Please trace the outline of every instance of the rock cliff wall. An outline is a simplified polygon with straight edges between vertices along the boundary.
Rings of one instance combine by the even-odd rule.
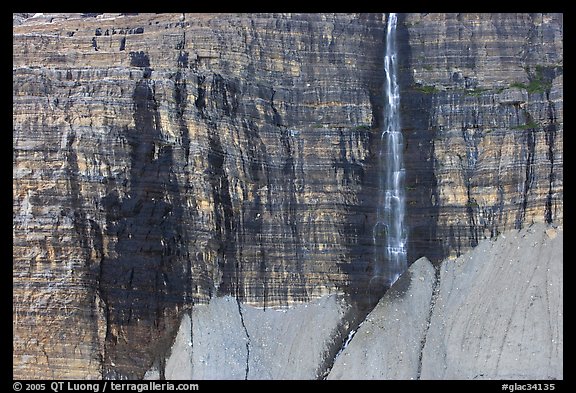
[[[475,246],[481,239],[490,238],[507,229],[519,229],[532,222],[563,223],[563,14],[406,14],[399,25],[402,33],[400,59],[403,63],[402,116],[403,131],[407,142],[406,149],[409,243],[409,260],[413,261],[423,256],[437,262],[447,256],[457,256]]]
[[[377,177],[372,168],[378,126],[374,113],[380,111],[384,22],[381,15],[158,15],[49,16],[30,18],[14,28],[14,312],[16,316],[15,363],[26,365],[28,376],[97,376],[142,376],[175,337],[183,310],[216,296],[230,294],[245,302],[268,307],[306,301],[324,294],[367,286],[370,263],[372,201]],[[67,334],[67,341],[78,342],[78,364],[70,368],[69,344],[52,344],[55,334]],[[37,330],[42,332],[32,348],[25,340]],[[58,312],[69,301],[69,315]],[[62,370],[54,361],[62,357]],[[103,322],[97,330],[95,320]]]
[[[372,234],[377,202],[379,133],[382,126],[385,14],[15,14],[13,33],[13,189],[14,377],[19,378],[105,378],[141,377],[167,355],[183,320],[194,305],[209,303],[212,297],[232,295],[244,304],[266,307],[293,305],[334,293],[348,293],[361,311],[378,300],[385,289],[374,275]],[[401,111],[405,140],[407,212],[410,262],[425,254],[434,262],[474,247],[481,239],[534,221],[562,223],[562,132],[562,15],[494,14],[401,14],[399,24]]]

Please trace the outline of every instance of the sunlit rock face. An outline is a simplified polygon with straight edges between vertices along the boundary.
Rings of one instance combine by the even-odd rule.
[[[375,276],[373,230],[376,219],[379,141],[384,115],[384,61],[386,14],[13,14],[13,258],[14,378],[139,378],[165,358],[186,312],[216,296],[233,295],[242,302],[259,307],[287,306],[342,292],[364,307],[377,301],[385,288]],[[397,27],[401,122],[405,145],[406,221],[409,263],[424,255],[434,262],[474,247],[480,239],[536,221],[562,223],[563,162],[562,15],[518,14],[399,14]]]
[[[14,26],[14,312],[16,316],[15,373],[22,376],[71,376],[140,377],[174,339],[184,309],[218,295],[232,294],[243,302],[268,307],[305,302],[327,293],[364,290],[370,274],[374,196],[373,154],[381,108],[384,22],[382,15],[175,15],[43,15]],[[39,342],[30,347],[27,339],[34,334]],[[66,334],[66,338],[52,343],[55,334]],[[67,349],[71,342],[78,342],[76,351]],[[68,314],[58,312],[68,302]],[[384,288],[374,287],[375,299]]]
[[[512,228],[519,229],[533,222],[562,223],[563,216],[563,15],[553,14],[406,14],[399,25],[402,30],[400,61],[404,61],[402,100],[402,125],[407,143],[406,164],[407,168],[406,191],[408,196],[409,260],[413,261],[424,255],[434,262],[447,255],[456,256],[473,247],[480,241]]]

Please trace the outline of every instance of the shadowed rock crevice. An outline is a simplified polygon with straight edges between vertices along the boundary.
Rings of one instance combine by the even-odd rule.
[[[250,359],[250,336],[249,334],[245,323],[241,305],[240,300],[236,297],[236,301],[238,308],[238,312],[240,317],[240,321],[246,337],[245,336],[246,346],[246,362],[245,375],[244,379],[247,380],[249,376],[249,371],[250,371],[249,367]]]
[[[370,41],[362,42],[362,51],[370,58],[374,68],[363,72],[359,77],[367,93],[370,105],[371,124],[357,126],[353,129],[339,131],[339,143],[336,148],[339,153],[339,159],[333,162],[334,171],[342,171],[342,185],[349,189],[356,190],[358,203],[353,206],[343,206],[342,210],[346,212],[348,219],[341,231],[347,248],[346,258],[337,262],[338,266],[347,276],[347,285],[340,285],[340,289],[349,296],[353,309],[346,318],[350,324],[348,330],[353,329],[375,305],[386,289],[382,277],[378,275],[375,263],[373,229],[377,221],[376,208],[378,201],[379,168],[378,157],[380,146],[380,137],[384,121],[384,81],[385,19],[383,14],[362,14],[361,18],[378,26],[369,30]],[[346,139],[361,141],[361,146],[367,153],[363,160],[354,161],[347,158],[351,156]],[[334,346],[335,353],[339,350],[347,336],[348,332],[342,332],[339,343]]]
[[[549,188],[545,204],[544,219],[546,223],[551,224],[557,215],[557,208],[555,198],[555,186],[557,174],[555,172],[556,139],[559,127],[562,127],[558,124],[556,106],[554,102],[551,98],[553,82],[555,78],[563,74],[563,67],[548,68],[539,68],[540,79],[545,79],[545,85],[547,88],[545,93],[548,106],[547,111],[547,123],[543,126],[545,134],[545,140],[548,147],[547,157],[550,162],[550,170],[548,178]]]
[[[218,268],[222,273],[222,277],[221,282],[214,283],[219,294],[224,294],[235,293],[234,288],[234,283],[238,282],[238,275],[242,274],[238,271],[238,262],[236,256],[236,241],[237,217],[235,217],[230,192],[230,186],[228,177],[224,165],[226,154],[221,142],[218,129],[208,125],[208,166],[209,180],[211,188],[211,194],[214,205],[214,217],[216,230],[208,246],[216,253],[217,257]]]
[[[553,199],[555,175],[554,168],[554,157],[555,143],[557,128],[554,103],[549,101],[548,111],[549,119],[549,124],[544,128],[546,135],[546,142],[548,146],[547,156],[550,162],[549,185],[548,193],[546,199],[544,217],[546,223],[551,224],[555,215],[553,207]]]
[[[420,379],[421,374],[422,370],[423,352],[426,345],[426,341],[428,334],[432,317],[436,304],[438,297],[440,286],[440,264],[433,264],[434,270],[434,277],[432,281],[432,286],[430,302],[429,311],[424,323],[425,323],[424,331],[420,342],[418,359],[416,375],[416,379]]]

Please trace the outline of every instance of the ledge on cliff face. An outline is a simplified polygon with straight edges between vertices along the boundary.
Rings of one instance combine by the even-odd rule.
[[[537,223],[520,231],[509,231],[499,236],[495,241],[484,240],[474,249],[454,260],[448,259],[439,264],[437,274],[432,274],[432,265],[424,258],[414,263],[404,276],[384,296],[368,316],[346,348],[336,360],[327,379],[563,379],[563,286],[562,275],[563,253],[563,230]]]

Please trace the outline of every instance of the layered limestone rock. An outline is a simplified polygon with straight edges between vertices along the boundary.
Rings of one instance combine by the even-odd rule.
[[[432,266],[424,258],[414,263],[406,273],[407,277],[400,280],[388,291],[362,324],[348,345],[336,360],[327,379],[563,379],[563,229],[537,224],[518,231],[507,231],[494,240],[484,240],[474,249],[454,260],[448,259],[438,266],[439,274],[431,274]]]
[[[14,378],[141,378],[167,357],[186,315],[198,305],[228,294],[256,307],[286,307],[336,293],[347,293],[360,311],[377,301],[385,289],[375,275],[373,236],[379,180],[376,172],[383,113],[385,14],[44,14],[13,15],[13,260]],[[402,123],[405,142],[408,244],[410,262],[424,255],[434,262],[474,247],[481,239],[536,221],[562,223],[563,128],[562,91],[562,15],[494,14],[400,14],[398,25]]]
[[[20,377],[140,377],[167,351],[176,334],[184,311],[217,295],[232,294],[243,302],[265,307],[286,305],[345,290],[362,291],[370,278],[371,223],[376,180],[373,159],[377,138],[374,102],[382,98],[383,15],[181,15],[44,15],[25,20],[14,28],[14,258],[15,376]],[[69,343],[54,343],[52,338],[65,333]],[[376,300],[384,288],[372,287]],[[64,346],[78,347],[72,356]],[[58,312],[68,303],[68,313]],[[94,321],[103,320],[102,330]]]
[[[403,64],[401,100],[403,129],[407,143],[405,156],[407,168],[406,191],[408,199],[409,254],[412,261],[424,255],[436,262],[447,256],[456,256],[477,245],[480,240],[512,228],[519,229],[532,222],[563,223],[563,14],[405,14],[399,26],[401,36],[399,61]]]

